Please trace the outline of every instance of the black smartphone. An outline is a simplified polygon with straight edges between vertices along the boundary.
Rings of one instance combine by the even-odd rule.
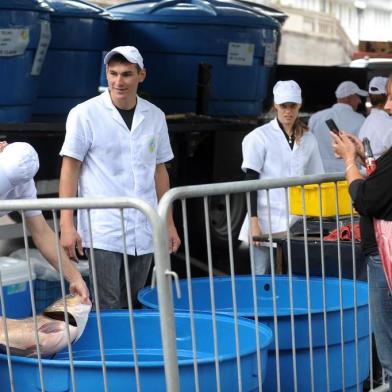
[[[339,135],[340,132],[339,129],[333,119],[329,119],[325,121],[325,122],[329,129],[331,131],[338,135]]]

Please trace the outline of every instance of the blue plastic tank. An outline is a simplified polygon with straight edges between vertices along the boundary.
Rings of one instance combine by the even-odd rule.
[[[270,71],[276,60],[276,39],[280,25],[276,20],[249,6],[230,0],[217,1],[213,0],[202,1],[198,0],[140,0],[107,8],[113,18],[111,25],[111,47],[122,45],[134,45],[141,51],[147,71],[147,78],[140,87],[139,92],[167,113],[196,112],[199,64],[204,63],[211,65],[208,114],[215,116],[255,116],[261,113],[263,102],[267,94]],[[208,72],[202,83],[208,84]]]
[[[66,114],[75,105],[98,94],[99,81],[102,58],[102,52],[107,49],[108,16],[103,9],[80,0],[47,0],[48,4],[55,10],[51,17],[51,25],[52,37],[41,75],[38,96],[34,109],[34,114]]]
[[[32,104],[37,95],[38,81],[38,76],[44,60],[50,33],[49,13],[50,9],[46,3],[40,0],[0,0],[0,83],[1,87],[0,102],[0,122],[24,122],[30,119],[32,111]]]
[[[237,332],[232,317],[221,315],[216,317],[217,344],[218,348],[221,390],[227,392],[238,392],[237,353],[235,337],[238,332],[238,352],[241,374],[242,391],[249,392],[257,390],[257,348],[255,322],[239,318]],[[128,311],[106,311],[101,313],[101,318],[108,391],[137,391],[137,378],[135,370],[136,359],[132,347],[130,324]],[[162,343],[161,338],[159,313],[143,310],[134,312],[135,349],[139,370],[140,391],[166,392]],[[70,374],[70,356],[67,349],[51,358],[42,360],[45,389],[40,383],[37,359],[12,356],[12,364],[15,392],[73,392]],[[83,336],[72,347],[76,391],[104,391],[104,384],[96,314],[91,313]],[[212,316],[207,314],[194,313],[195,348],[200,391],[216,391],[216,378]],[[195,372],[192,345],[190,317],[188,313],[175,313],[175,319],[180,385],[180,391],[195,391]],[[272,332],[270,328],[260,323],[258,329],[262,371],[265,376],[268,363],[268,349],[272,340]],[[2,392],[10,391],[8,364],[6,355],[0,353],[0,378],[2,382]]]
[[[363,389],[363,383],[368,376],[370,363],[369,356],[368,285],[364,282],[356,282],[356,302],[354,298],[354,281],[343,279],[341,284],[342,300],[340,298],[340,287],[339,280],[335,278],[325,278],[327,335],[325,334],[323,304],[323,282],[321,278],[311,277],[309,284],[310,297],[307,293],[307,280],[303,277],[294,277],[292,281],[293,305],[291,309],[289,280],[287,276],[276,276],[276,287],[277,336],[273,339],[279,346],[279,365],[273,349],[269,353],[266,381],[263,385],[263,392],[277,392],[277,367],[279,366],[281,391],[287,392],[300,391],[308,392],[312,390],[311,373],[311,362],[314,369],[314,392],[340,391],[353,392]],[[256,276],[257,308],[259,320],[275,331],[273,307],[272,280],[271,276]],[[250,276],[237,276],[235,282],[238,316],[254,318],[255,314],[253,302],[252,281]],[[231,279],[226,277],[219,278],[214,277],[214,289],[217,313],[234,314]],[[193,307],[195,311],[211,311],[211,300],[208,277],[192,279]],[[187,280],[180,280],[180,286],[182,295],[180,299],[173,293],[174,308],[178,311],[189,310],[189,294]],[[138,299],[144,306],[157,309],[157,289],[145,288],[139,292]],[[355,313],[357,317],[357,336],[355,336]],[[295,350],[295,366],[293,366],[293,346]],[[294,331],[291,322],[291,311],[294,319]],[[297,380],[297,389],[295,386],[294,367]],[[358,362],[356,367],[356,352],[358,352]],[[310,349],[310,335],[313,349]],[[310,309],[310,318],[308,314],[308,304]],[[341,372],[344,368],[344,378]]]

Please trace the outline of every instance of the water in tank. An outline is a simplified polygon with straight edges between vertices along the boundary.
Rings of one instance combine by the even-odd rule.
[[[140,94],[151,100],[167,113],[184,112],[196,112],[218,116],[256,116],[261,112],[269,84],[269,76],[276,59],[276,39],[280,26],[277,21],[256,8],[234,1],[226,0],[222,1],[178,0],[170,1],[140,0],[107,8],[113,19],[110,27],[111,47],[122,45],[134,45],[141,51],[148,76],[139,89]]]
[[[0,0],[0,83],[1,87],[0,102],[0,122],[25,122],[30,119],[32,111],[32,104],[37,95],[38,79],[50,39],[49,5],[40,0]]]
[[[98,94],[99,80],[102,58],[102,53],[106,48],[107,42],[108,14],[101,8],[80,0],[47,0],[48,4],[55,10],[51,17],[51,25],[52,37],[41,75],[38,97],[33,109],[35,114],[53,114],[57,115],[66,114],[75,105]]]

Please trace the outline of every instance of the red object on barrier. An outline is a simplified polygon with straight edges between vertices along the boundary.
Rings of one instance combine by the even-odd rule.
[[[359,224],[354,224],[352,229],[352,224],[347,224],[349,225],[344,226],[339,229],[339,236],[340,240],[347,241],[351,240],[354,235],[355,242],[356,241],[360,241],[361,239]],[[335,229],[332,231],[327,235],[322,238],[326,241],[336,241],[338,233],[337,229]]]
[[[392,221],[389,221],[374,219],[374,229],[378,247],[387,281],[390,289],[392,292]]]

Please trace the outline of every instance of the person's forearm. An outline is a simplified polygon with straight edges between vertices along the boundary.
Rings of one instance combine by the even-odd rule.
[[[346,178],[349,186],[353,181],[354,181],[358,179],[363,179],[363,177],[358,167],[357,168],[356,159],[352,157],[351,158],[347,158],[344,162],[345,162],[345,170]]]
[[[45,221],[44,217],[41,214],[40,216],[29,218],[27,222],[34,243],[46,260],[59,272],[59,263],[57,251],[56,238],[55,234]],[[62,269],[64,277],[69,283],[81,278],[80,272],[78,270],[67,256],[59,243],[60,255],[62,262]]]
[[[59,189],[59,198],[74,197],[77,195],[77,189],[80,170],[80,162],[74,159],[68,157],[64,157],[62,166],[61,171]],[[73,210],[61,210],[60,226],[63,228],[66,227],[73,227],[74,223],[73,216]]]
[[[155,184],[157,197],[158,201],[159,201],[164,194],[170,189],[170,181],[168,173],[165,164],[160,164],[156,166],[155,179]],[[174,224],[172,212],[172,211],[171,207],[168,212],[167,219],[167,221],[169,225]]]

